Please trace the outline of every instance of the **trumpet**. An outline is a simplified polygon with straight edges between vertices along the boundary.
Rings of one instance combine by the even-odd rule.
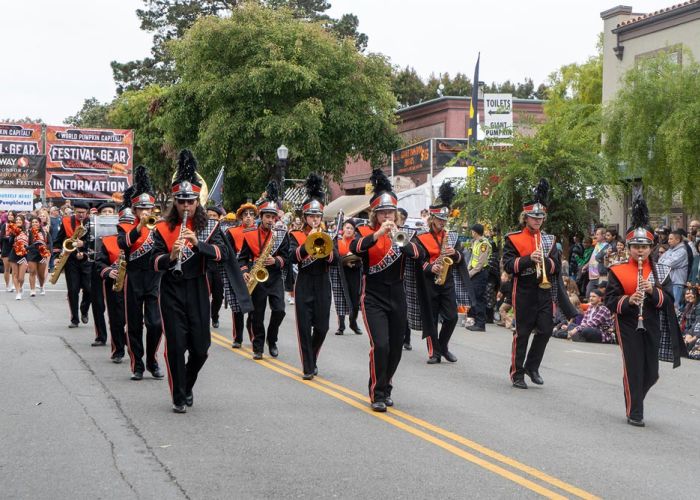
[[[152,230],[155,228],[158,221],[158,218],[154,215],[150,215],[148,216],[144,216],[141,218],[141,222],[147,229]]]
[[[175,278],[181,278],[183,274],[182,267],[182,259],[184,243],[183,241],[183,247],[180,248],[175,266],[172,270],[172,273]],[[183,216],[180,232],[178,239],[182,239],[183,233],[187,226],[186,227],[189,211],[185,209]]]
[[[541,234],[537,233],[535,235],[535,241],[536,251],[539,250],[541,255],[541,261],[536,264],[537,277],[541,280],[539,284],[539,288],[544,289],[552,289],[552,284],[548,279],[546,270],[545,257],[542,246]]]
[[[312,258],[321,259],[328,257],[331,253],[333,249],[333,243],[331,237],[319,227],[311,231],[308,235],[304,244],[305,250]]]
[[[395,224],[391,233],[391,238],[393,243],[400,247],[403,247],[408,244],[408,236],[405,231],[400,230]]]

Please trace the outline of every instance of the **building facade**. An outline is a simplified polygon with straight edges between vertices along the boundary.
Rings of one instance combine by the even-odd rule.
[[[663,52],[680,65],[692,55],[697,59],[700,55],[700,0],[690,0],[650,13],[634,13],[632,7],[620,5],[600,13],[604,24],[603,47],[603,85],[602,92],[603,104],[610,102],[615,96],[622,84],[622,79],[628,70],[634,68],[641,59]],[[630,199],[629,195],[622,200],[615,198],[605,204],[601,204],[601,219],[610,225],[622,228],[627,228]],[[669,214],[657,215],[654,221],[657,225],[661,224],[673,227],[687,227],[689,215],[684,213],[680,205],[675,205]]]

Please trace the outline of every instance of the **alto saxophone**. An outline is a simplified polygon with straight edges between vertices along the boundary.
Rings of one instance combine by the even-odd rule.
[[[251,296],[258,283],[267,281],[269,277],[269,273],[265,266],[266,259],[271,255],[275,238],[274,229],[271,229],[271,235],[266,245],[258,258],[255,262],[249,273],[250,277],[249,281],[247,283],[247,290]]]
[[[444,285],[447,279],[447,275],[451,266],[455,263],[452,258],[446,255],[446,252],[448,248],[448,233],[446,230],[443,238],[441,247],[441,251],[436,263],[442,266],[440,274],[436,275],[434,282],[437,285]]]
[[[126,275],[126,261],[123,249],[120,254],[116,264],[117,272],[117,276],[114,281],[112,288],[113,292],[122,292]]]
[[[70,255],[72,253],[77,249],[76,242],[85,235],[87,231],[82,222],[75,230],[72,236],[64,241],[62,246],[62,250],[58,258],[55,263],[54,270],[50,277],[50,284],[56,284],[64,267],[65,266]]]

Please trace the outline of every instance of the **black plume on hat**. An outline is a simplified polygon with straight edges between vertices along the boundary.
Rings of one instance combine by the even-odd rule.
[[[383,192],[392,192],[393,187],[390,181],[386,176],[381,169],[374,169],[370,178],[370,181],[373,186],[373,190],[375,194],[379,194]]]
[[[534,203],[539,203],[546,207],[548,204],[548,199],[550,186],[547,180],[542,177],[537,185],[533,190]]]
[[[308,200],[316,199],[322,203],[324,202],[324,194],[322,189],[323,183],[322,177],[317,174],[313,172],[308,175],[305,183],[305,187]]]
[[[123,193],[123,200],[121,205],[118,210],[121,211],[132,206],[132,199],[134,196],[135,189],[134,185],[130,185]]]
[[[193,184],[199,184],[196,178],[197,162],[191,151],[187,149],[183,149],[179,155],[177,172],[175,180],[175,183],[179,183],[187,180]]]
[[[440,205],[445,206],[449,208],[451,205],[455,195],[455,191],[450,181],[444,180],[439,189],[439,195]]]
[[[646,228],[649,224],[649,213],[648,208],[646,202],[641,194],[638,194],[633,201],[632,210],[632,228]]]
[[[266,190],[266,194],[267,192],[266,198],[271,202],[277,202],[279,197],[279,190],[277,182],[275,180],[271,180],[267,185]]]
[[[134,189],[132,196],[137,196],[143,193],[151,194],[153,191],[149,175],[144,165],[140,165],[135,168],[134,173],[134,181],[133,185]]]

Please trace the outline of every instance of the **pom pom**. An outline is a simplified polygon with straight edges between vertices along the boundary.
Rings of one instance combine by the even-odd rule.
[[[370,178],[370,181],[373,186],[375,195],[376,194],[387,191],[391,192],[393,189],[390,180],[386,176],[381,169],[374,169]]]
[[[441,204],[444,206],[450,207],[453,199],[455,195],[455,192],[450,181],[444,180],[439,189],[439,196]]]
[[[305,185],[308,200],[309,199],[316,199],[323,203],[324,198],[324,194],[322,189],[323,185],[323,178],[313,172],[308,175]]]
[[[534,198],[534,202],[539,203],[545,206],[549,205],[548,204],[548,198],[550,186],[547,180],[543,178],[541,178],[537,186],[533,189]]]

